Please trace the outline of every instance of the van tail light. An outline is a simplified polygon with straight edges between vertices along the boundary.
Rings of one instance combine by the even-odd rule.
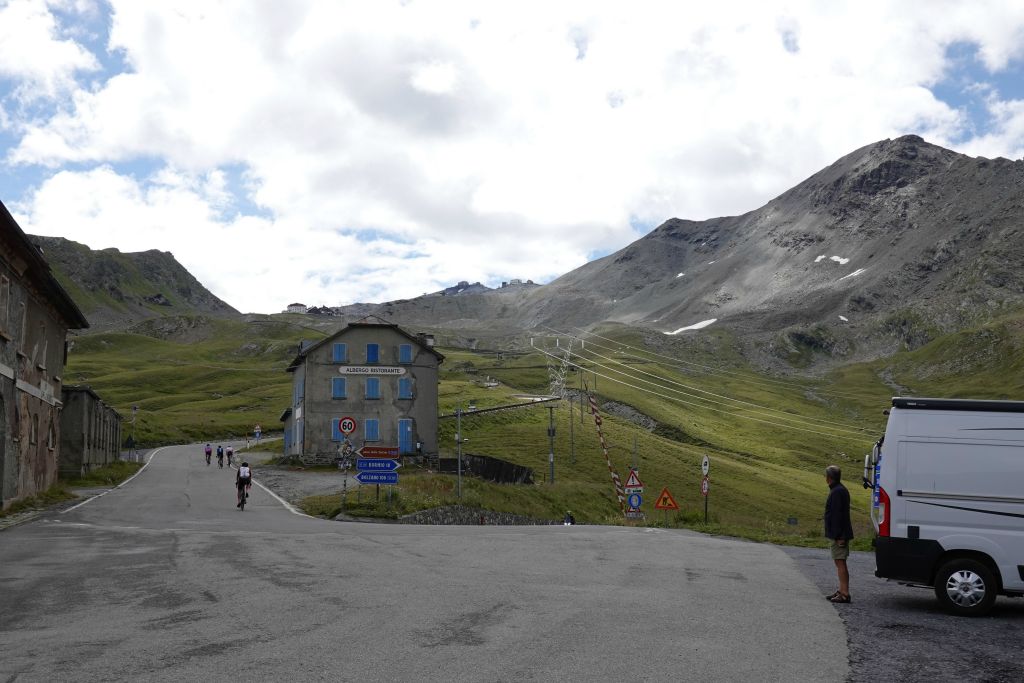
[[[878,509],[878,535],[881,537],[890,537],[890,499],[884,488],[880,487],[878,489],[879,502]]]

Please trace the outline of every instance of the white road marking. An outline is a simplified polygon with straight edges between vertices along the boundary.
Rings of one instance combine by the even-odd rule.
[[[146,469],[156,456],[156,455],[167,447],[166,446],[157,449],[152,452],[143,467],[133,475],[113,488],[91,497],[76,505],[61,511],[59,514],[65,514],[78,508],[88,503],[98,499],[113,491],[126,485],[139,475]]]
[[[323,519],[318,517],[314,517],[299,510],[258,481],[254,476],[251,481],[258,486],[280,503],[289,511],[297,515],[313,519]],[[232,463],[231,467],[237,470],[237,466]]]

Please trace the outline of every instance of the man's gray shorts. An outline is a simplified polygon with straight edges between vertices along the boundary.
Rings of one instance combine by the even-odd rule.
[[[849,540],[843,545],[839,545],[838,542],[833,540],[830,547],[831,557],[834,560],[846,560],[849,556]]]

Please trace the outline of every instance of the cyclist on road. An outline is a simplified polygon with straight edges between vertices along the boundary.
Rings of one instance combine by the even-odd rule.
[[[248,462],[243,462],[236,472],[237,502],[236,507],[241,508],[242,506],[243,496],[248,497],[248,492],[251,487],[252,479],[252,472]]]
[[[229,467],[232,465],[234,452],[233,447],[229,445],[226,449],[227,463]]]
[[[211,444],[207,443],[205,447],[205,457],[207,465],[210,465],[211,461],[211,457],[212,451]]]
[[[223,447],[220,445],[217,446],[216,453],[219,467],[223,468],[224,451]]]

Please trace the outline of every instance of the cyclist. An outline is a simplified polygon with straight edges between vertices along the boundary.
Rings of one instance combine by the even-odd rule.
[[[229,445],[226,449],[227,463],[229,467],[232,465],[234,452],[233,447]]]
[[[237,502],[236,507],[241,508],[242,506],[243,496],[248,497],[248,491],[251,487],[252,477],[252,472],[248,462],[243,462],[236,473]]]
[[[216,453],[219,467],[223,468],[224,451],[223,447],[220,445],[217,446]]]
[[[211,457],[212,451],[211,444],[207,443],[205,447],[205,457],[208,467],[211,463]]]

